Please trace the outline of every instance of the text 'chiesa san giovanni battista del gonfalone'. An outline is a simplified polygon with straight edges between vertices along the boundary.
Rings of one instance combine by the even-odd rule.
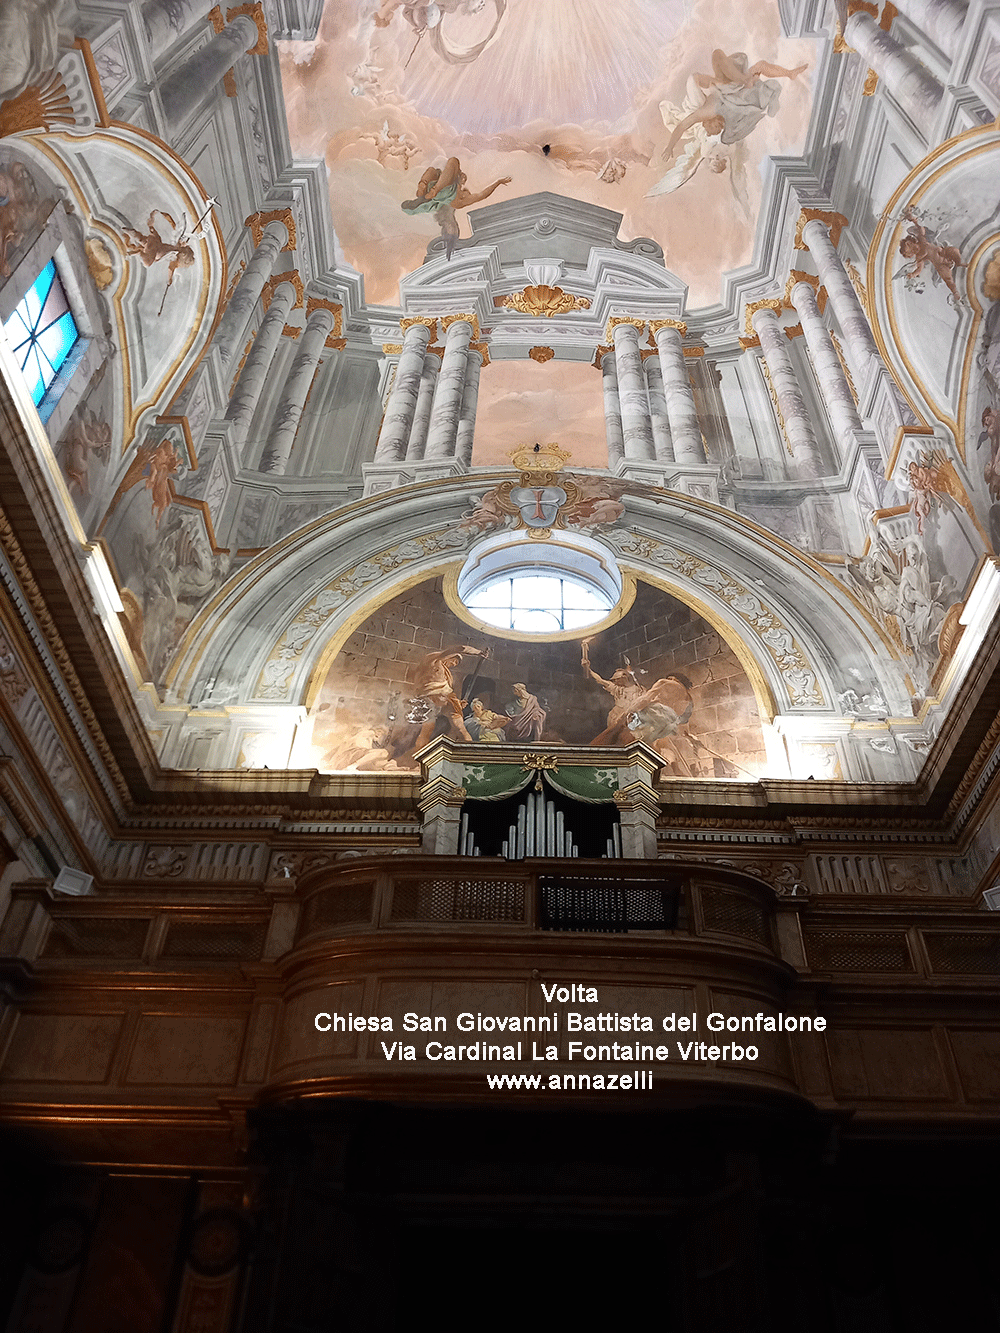
[[[0,1144],[14,1227],[0,1255],[0,1326],[8,1333],[310,1333],[403,1328],[425,1307],[439,1324],[613,1326],[624,1272],[642,1272],[668,1330],[1000,1330],[1000,1277],[990,1237],[1000,1096],[1000,724],[1000,10],[995,1],[629,0],[269,0],[214,8],[204,0],[11,0],[0,13],[0,582]]]

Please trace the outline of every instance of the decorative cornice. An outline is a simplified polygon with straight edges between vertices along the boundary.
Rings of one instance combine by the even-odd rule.
[[[285,225],[288,233],[288,242],[282,247],[283,251],[295,251],[297,241],[295,221],[291,209],[286,207],[268,211],[259,211],[246,218],[244,225],[251,228],[255,246],[260,246],[264,229],[269,222],[280,221]]]
[[[440,317],[441,327],[446,330],[455,322],[463,321],[468,323],[473,327],[471,342],[478,342],[482,339],[477,316],[473,313],[457,313]]]
[[[294,287],[296,294],[296,300],[291,309],[303,308],[304,300],[304,286],[301,278],[297,270],[293,269],[272,276],[266,281],[262,290],[262,300],[265,311],[269,308],[275,291],[280,284],[285,282],[289,283]]]
[[[443,775],[438,774],[422,786],[417,803],[421,813],[427,813],[436,806],[460,806],[465,800],[467,793],[465,788],[458,785]]]
[[[555,354],[553,348],[546,346],[535,346],[530,349],[528,354],[531,359],[541,364],[553,359]]]
[[[647,325],[647,320],[638,317],[622,316],[610,316],[606,324],[604,336],[607,342],[613,343],[613,330],[619,325],[630,325],[637,329],[640,334],[644,331]]]
[[[808,244],[804,241],[802,233],[805,226],[810,221],[815,220],[825,223],[829,228],[831,241],[834,246],[838,244],[842,229],[848,225],[848,220],[843,214],[815,208],[802,208],[798,219],[793,243],[796,250],[809,250]]]

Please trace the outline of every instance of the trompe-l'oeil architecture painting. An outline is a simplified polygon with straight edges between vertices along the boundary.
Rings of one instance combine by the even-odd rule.
[[[420,1255],[433,1208],[459,1248],[477,1190],[520,1198],[499,1143],[477,1120],[467,1176],[436,1150],[416,1107],[487,1107],[480,1072],[382,1052],[400,1037],[404,1013],[454,1024],[459,1013],[551,1016],[542,988],[586,983],[632,1013],[821,1014],[814,1043],[761,1045],[760,1063],[663,1057],[645,1105],[691,1121],[705,1148],[673,1175],[664,1143],[694,1143],[679,1119],[643,1136],[622,1109],[617,1145],[638,1143],[662,1173],[650,1262],[676,1254],[684,1330],[999,1328],[1000,1294],[961,1237],[939,1234],[963,1254],[982,1297],[963,1307],[887,1295],[895,1279],[883,1271],[765,1320],[763,1254],[815,1237],[868,1166],[824,1196],[821,1171],[859,1143],[948,1139],[891,1175],[892,1200],[870,1253],[914,1269],[913,1293],[949,1270],[899,1238],[921,1211],[898,1182],[974,1194],[981,1176],[953,1154],[960,1133],[995,1133],[1000,819],[1000,0],[8,0],[0,6],[0,1152],[9,1121],[87,1173],[123,1170],[118,1183],[71,1190],[9,1272],[0,1246],[0,1324],[10,1333],[320,1333],[334,1309],[346,1328],[390,1329],[379,1293],[414,1288],[420,1263],[391,1276],[383,1240]],[[570,1212],[591,1195],[587,1149],[549,1183]],[[324,1031],[315,1013],[381,1015],[397,1027]],[[131,1254],[111,1311],[109,1254]],[[549,1216],[530,1189],[514,1228]],[[371,1118],[391,1104],[406,1132],[383,1133]],[[538,1122],[546,1153],[571,1152]],[[608,1175],[606,1198],[638,1195]]]
[[[2,312],[12,359],[34,380],[38,460],[106,603],[109,630],[162,762],[179,768],[312,767],[325,771],[414,771],[414,751],[436,735],[474,739],[473,706],[493,714],[499,740],[588,745],[608,730],[584,648],[621,709],[679,671],[657,726],[636,717],[627,737],[653,741],[675,776],[915,781],[963,674],[971,607],[988,606],[998,531],[996,317],[1000,262],[991,179],[1000,145],[984,113],[948,110],[941,83],[893,37],[887,13],[793,19],[773,4],[536,5],[467,0],[432,5],[336,3],[274,45],[265,6],[207,16],[190,0],[142,7],[152,58],[186,52],[139,115],[137,58],[121,35],[70,40],[54,9],[14,5],[4,23],[17,59],[4,88]],[[611,578],[601,625],[552,621],[564,639],[520,664],[499,627],[484,632],[456,590],[459,572],[504,533],[518,540],[498,579],[578,576],[575,533]],[[840,210],[843,155],[879,87],[907,112],[912,143],[950,131],[932,156],[873,168],[871,196],[854,218]],[[64,361],[48,361],[32,283],[50,258],[74,328]],[[218,132],[201,133],[216,79],[251,177],[234,173]],[[515,683],[537,700],[542,726],[511,723]],[[292,156],[267,105],[282,93]],[[432,655],[459,648],[462,659],[435,669]]]

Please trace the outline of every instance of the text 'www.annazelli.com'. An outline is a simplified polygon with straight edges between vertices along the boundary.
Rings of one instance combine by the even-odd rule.
[[[493,1091],[638,1091],[651,1090],[653,1083],[652,1070],[636,1070],[630,1074],[608,1073],[583,1074],[551,1073],[547,1075],[535,1074],[493,1074],[485,1076],[488,1086]]]

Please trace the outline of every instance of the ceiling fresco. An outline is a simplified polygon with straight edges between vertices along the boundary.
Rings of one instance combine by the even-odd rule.
[[[346,260],[364,274],[368,301],[394,303],[400,278],[420,265],[430,240],[470,235],[467,210],[483,200],[510,199],[547,191],[622,212],[622,236],[651,236],[663,246],[666,266],[688,283],[694,308],[718,300],[721,274],[751,260],[764,158],[802,152],[812,103],[811,72],[818,49],[814,43],[781,36],[778,6],[770,0],[567,0],[328,0],[316,41],[281,43],[282,70],[293,152],[327,161],[334,226]]]

